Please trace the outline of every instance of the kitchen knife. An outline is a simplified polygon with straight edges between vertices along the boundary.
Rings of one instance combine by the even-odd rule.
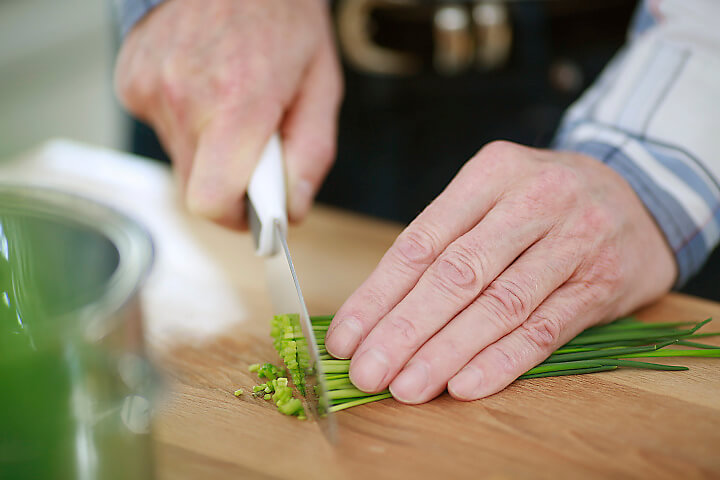
[[[308,342],[296,342],[299,348],[306,344],[309,352],[303,352],[310,361],[305,373],[305,408],[311,417],[316,419],[326,437],[331,443],[335,443],[337,436],[337,428],[332,414],[329,410],[329,402],[317,345],[308,312],[286,240],[287,228],[287,217],[285,177],[281,143],[278,134],[271,137],[264,150],[249,183],[247,208],[248,219],[255,244],[256,254],[265,257],[267,278],[274,314],[297,314],[302,334]]]

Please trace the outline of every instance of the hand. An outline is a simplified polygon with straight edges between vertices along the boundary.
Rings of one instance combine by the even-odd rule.
[[[409,225],[384,256],[373,273],[338,311],[326,337],[326,347],[335,357],[351,358],[350,377],[357,387],[370,393],[389,387],[395,399],[408,403],[425,403],[446,389],[458,400],[473,400],[498,392],[587,327],[613,319],[657,298],[670,289],[677,274],[674,258],[656,224],[625,180],[601,162],[580,154],[533,149],[506,142],[488,144],[467,163],[442,194]]]
[[[273,132],[279,128],[283,139],[288,175],[289,217],[297,222],[308,212],[315,194],[331,165],[334,157],[337,112],[342,93],[341,75],[334,49],[325,0],[291,0],[269,2],[265,0],[168,0],[152,10],[129,34],[120,52],[116,68],[116,89],[122,102],[136,116],[152,125],[172,159],[182,184],[186,186],[186,202],[190,210],[231,228],[245,228],[244,192],[262,149]]]

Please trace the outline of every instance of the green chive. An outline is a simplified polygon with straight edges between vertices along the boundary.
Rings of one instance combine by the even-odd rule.
[[[335,412],[349,408],[384,399],[390,398],[393,396],[389,393],[384,393],[375,395],[336,405],[329,406],[329,412]]]

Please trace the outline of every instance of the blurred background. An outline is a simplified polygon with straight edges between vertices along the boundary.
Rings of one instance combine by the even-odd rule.
[[[443,189],[466,160],[486,142],[501,138],[539,147],[548,146],[564,110],[589,86],[624,42],[637,2],[633,0],[519,0],[505,3],[481,0],[333,0],[331,6],[346,79],[346,96],[341,115],[337,163],[317,198],[321,202],[396,221],[408,222]],[[25,150],[50,137],[60,136],[117,149],[122,149],[167,162],[167,158],[150,129],[123,114],[112,94],[112,65],[119,40],[111,0],[0,0],[0,159]],[[720,295],[711,274],[720,270],[720,254],[716,253],[713,268],[706,268],[706,279],[689,285],[690,292],[710,297]]]
[[[122,149],[128,146],[128,120],[114,100],[111,79],[116,35],[110,0],[0,0],[0,158],[21,152],[51,137],[67,137],[103,146]]]

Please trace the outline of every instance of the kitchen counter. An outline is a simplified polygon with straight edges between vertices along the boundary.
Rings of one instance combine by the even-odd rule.
[[[248,364],[277,360],[268,335],[271,309],[266,292],[262,262],[254,257],[248,235],[229,232],[184,214],[167,168],[135,157],[64,141],[54,141],[15,160],[0,164],[0,181],[19,180],[71,189],[116,206],[144,223],[156,239],[156,265],[143,294],[148,348],[166,381],[155,424],[155,445],[160,479],[223,478],[259,479],[432,478],[718,478],[720,472],[720,360],[695,358],[655,360],[691,367],[685,372],[622,370],[591,375],[517,381],[502,392],[481,401],[462,403],[445,394],[422,406],[404,406],[391,399],[337,413],[341,444],[330,447],[314,423],[280,415],[272,404],[247,394],[235,398],[233,391],[240,387],[249,392],[258,379],[247,371]],[[374,267],[401,228],[397,225],[327,208],[316,208],[304,225],[291,229],[289,240],[310,312],[317,314],[332,313]],[[711,316],[719,319],[702,331],[720,330],[720,304],[673,293],[637,313],[646,321],[698,321]],[[720,338],[714,337],[706,341],[720,346]]]

